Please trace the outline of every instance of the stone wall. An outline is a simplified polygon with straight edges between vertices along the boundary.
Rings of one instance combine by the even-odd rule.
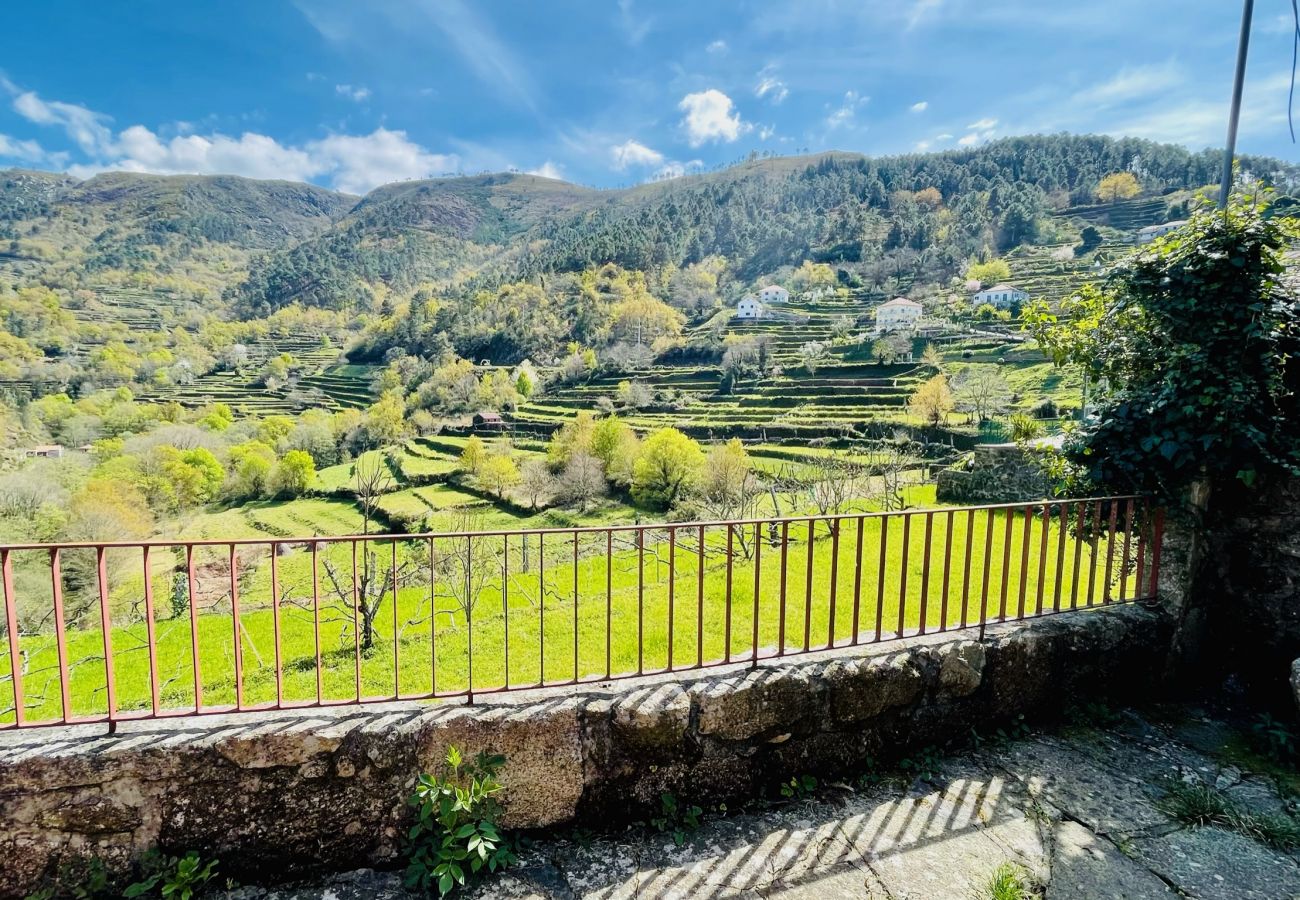
[[[991,626],[983,643],[971,640],[971,632],[821,654],[752,669],[737,666],[707,677],[660,677],[563,693],[521,695],[474,708],[411,704],[124,724],[114,736],[86,726],[0,735],[0,896],[22,896],[62,863],[94,856],[119,873],[150,848],[175,854],[192,849],[221,860],[221,871],[233,877],[292,878],[326,867],[338,869],[395,862],[409,819],[408,798],[417,773],[435,768],[450,743],[469,753],[486,748],[506,755],[506,824],[521,829],[578,823],[589,828],[612,827],[644,815],[665,789],[696,802],[753,797],[798,773],[853,771],[870,759],[883,762],[1021,714],[1058,713],[1070,698],[1101,698],[1114,689],[1128,701],[1159,683],[1172,617],[1159,610],[1125,606]]]
[[[1207,659],[1216,675],[1231,672],[1243,678],[1249,686],[1267,691],[1267,699],[1280,702],[1291,700],[1288,691],[1291,664],[1300,654],[1300,478],[1270,486],[1257,493],[1240,492],[1232,486],[1220,488],[1220,497],[1210,496],[1211,508],[1222,512],[1225,503],[1231,503],[1226,526],[1213,529],[1206,539],[1206,564],[1193,593],[1205,602],[1207,623],[1206,634],[1214,638]]]
[[[1016,444],[980,444],[975,446],[971,456],[954,466],[939,471],[936,475],[936,494],[939,501],[958,503],[994,503],[1041,499],[1050,495],[1051,485],[1032,452]]]

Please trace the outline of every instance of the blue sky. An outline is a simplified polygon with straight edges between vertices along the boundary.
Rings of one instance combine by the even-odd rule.
[[[732,162],[750,152],[838,149],[877,154],[967,146],[1012,134],[1065,131],[1128,134],[1200,147],[1222,144],[1240,8],[1233,0],[1081,0],[1072,4],[1033,0],[801,0],[789,3],[653,0],[223,0],[218,2],[12,0],[0,33],[0,164],[90,173],[113,168],[158,172],[215,172],[306,180],[356,193],[399,179],[514,168],[600,186],[624,185]],[[1240,149],[1300,160],[1285,127],[1292,26],[1289,0],[1258,0]]]

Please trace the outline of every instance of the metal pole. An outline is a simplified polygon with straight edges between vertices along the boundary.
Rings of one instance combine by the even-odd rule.
[[[1243,10],[1233,91],[1230,110],[1229,122],[1219,202],[1220,209],[1226,209],[1232,182],[1234,157],[1249,42],[1251,23],[1253,14],[1254,0],[1244,0]]]

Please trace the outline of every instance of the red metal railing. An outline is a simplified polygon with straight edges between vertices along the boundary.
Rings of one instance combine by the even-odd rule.
[[[0,728],[431,698],[459,698],[741,663],[957,629],[985,628],[985,624],[1155,597],[1163,515],[1138,496],[830,516],[530,530],[299,538],[0,545],[6,650],[0,673]]]

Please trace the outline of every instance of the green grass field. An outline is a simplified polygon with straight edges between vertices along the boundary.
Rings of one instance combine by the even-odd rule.
[[[274,702],[277,654],[285,701],[314,701],[318,684],[326,701],[366,696],[429,693],[435,669],[438,693],[468,688],[471,640],[475,690],[604,676],[631,673],[753,655],[756,618],[760,655],[875,638],[978,621],[981,609],[991,620],[1137,594],[1136,543],[1117,537],[1112,551],[1061,528],[1060,520],[996,511],[937,510],[861,520],[847,519],[835,538],[823,522],[810,537],[806,523],[791,524],[783,561],[780,541],[755,543],[734,541],[729,557],[725,529],[709,530],[701,557],[697,530],[679,527],[671,550],[666,529],[657,526],[639,550],[632,531],[612,533],[607,567],[605,532],[578,533],[571,532],[540,536],[487,537],[437,539],[431,561],[428,542],[396,543],[379,538],[370,543],[383,591],[375,621],[376,645],[358,657],[351,617],[351,545],[320,545],[315,557],[317,589],[312,588],[313,553],[301,544],[276,558],[278,625],[271,601],[271,553],[265,546],[240,551],[235,570],[240,604],[238,649],[244,704]],[[204,706],[236,702],[235,649],[228,549],[215,547],[197,555],[197,641]],[[190,615],[183,589],[172,603],[180,559],[159,549],[152,564],[160,705],[181,710],[196,703]],[[147,710],[151,691],[143,598],[115,592],[110,635],[117,709]],[[66,639],[73,715],[103,715],[107,709],[103,636],[93,607]],[[21,637],[26,719],[58,718],[61,708],[57,643],[45,633]],[[18,597],[25,619],[51,600],[47,589]],[[10,704],[8,656],[0,664],[0,703]],[[395,545],[399,590],[390,590]],[[473,553],[467,603],[465,553]],[[133,567],[121,558],[110,562],[111,572]],[[910,549],[905,562],[901,548],[906,527]]]

